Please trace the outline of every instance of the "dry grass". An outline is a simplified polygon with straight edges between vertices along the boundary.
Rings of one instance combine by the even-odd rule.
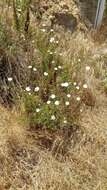
[[[0,128],[0,175],[1,189],[7,189],[14,190],[12,189],[43,190],[106,190],[107,188],[107,135],[106,131],[107,125],[107,117],[106,119],[107,111],[106,107],[107,103],[107,99],[102,94],[98,94],[99,99],[96,104],[96,107],[92,110],[88,109],[82,113],[81,128],[78,129],[70,134],[69,132],[53,133],[52,134],[47,131],[30,131],[21,126],[17,123],[18,117],[15,111],[11,112],[1,107],[0,110],[0,121],[1,119]]]
[[[95,45],[89,35],[85,35],[82,33],[77,31],[72,36],[68,31],[61,30],[61,32],[56,34],[60,42],[58,52],[62,51],[62,59],[69,69],[73,74],[73,79],[81,83],[86,81],[90,90],[84,93],[86,106],[83,106],[83,111],[81,114],[81,118],[80,125],[73,128],[68,128],[64,130],[58,130],[56,133],[48,130],[29,130],[26,126],[26,124],[22,124],[19,119],[20,114],[15,109],[11,110],[7,110],[6,108],[0,107],[0,190],[66,190],[107,190],[107,97],[105,97],[101,83],[101,81],[105,74],[105,58],[100,54],[100,50]],[[87,65],[91,67],[91,69],[88,73],[84,70]],[[32,50],[30,45],[29,60],[30,62]],[[91,107],[87,107],[88,104]],[[80,62],[78,63],[79,58]]]
[[[107,103],[106,97],[104,96],[103,92],[99,93],[98,88],[100,88],[95,79],[94,73],[93,72],[86,76],[86,80],[88,79],[90,87],[92,91],[96,97],[96,104],[93,109],[89,108],[84,110],[81,116],[81,126],[74,131],[68,130],[55,133],[51,133],[48,131],[30,131],[19,123],[18,122],[18,117],[16,111],[7,110],[1,107],[0,110],[0,121],[1,119],[0,128],[0,177],[1,189],[18,190],[20,189],[25,190],[107,190],[107,132],[106,134],[107,126],[107,111],[106,107]],[[77,42],[76,42],[74,47],[71,48],[71,53],[75,49]],[[75,57],[78,56],[79,49],[75,53]],[[64,58],[66,61],[66,53]],[[96,60],[93,56],[92,60]],[[85,64],[85,61],[81,62]],[[97,67],[94,65],[94,69]],[[82,73],[82,67],[81,69],[81,75]]]
[[[71,57],[73,53],[74,55],[74,70],[77,74],[78,80],[88,81],[90,88],[96,99],[96,103],[94,108],[85,108],[81,116],[80,127],[76,127],[74,131],[67,129],[64,131],[60,131],[53,133],[46,130],[44,131],[37,131],[39,130],[30,131],[19,122],[18,116],[15,110],[11,111],[1,107],[0,110],[0,121],[1,119],[0,128],[0,177],[1,189],[18,190],[20,189],[25,190],[107,190],[107,132],[106,134],[107,126],[107,110],[106,108],[107,104],[107,100],[103,93],[102,88],[100,85],[100,79],[96,80],[95,77],[95,72],[98,67],[97,63],[101,63],[101,67],[97,71],[98,74],[104,75],[103,68],[104,64],[103,60],[99,60],[96,58],[94,48],[95,48],[93,43],[87,45],[87,40],[84,39],[83,35],[80,34],[76,39],[72,38],[69,42],[67,48],[64,40],[63,42],[63,58],[66,64],[66,59],[67,57],[69,67],[71,63]],[[77,70],[75,67],[76,60],[81,57],[81,63],[82,65],[81,70]],[[87,65],[91,65],[91,71],[86,75],[83,69]],[[78,43],[78,39],[81,39],[81,44]],[[77,43],[78,45],[78,49],[76,49]],[[73,46],[71,48],[71,41]],[[81,45],[83,47],[81,52]],[[90,57],[92,58],[90,62]]]

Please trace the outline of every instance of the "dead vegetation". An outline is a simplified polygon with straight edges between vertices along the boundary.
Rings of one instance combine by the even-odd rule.
[[[22,56],[23,55],[14,56],[16,55],[10,55],[8,51],[7,53],[6,50],[1,49],[0,52],[0,102],[5,105],[12,106],[15,102],[15,98],[18,97],[18,93],[26,81],[26,62]],[[8,78],[12,78],[13,82],[12,84],[9,84]]]
[[[16,189],[43,190],[58,189],[69,190],[73,189],[80,190],[87,190],[96,189],[107,190],[107,145],[106,120],[107,110],[106,108],[107,104],[107,100],[101,96],[100,97],[101,104],[98,100],[97,106],[92,110],[87,109],[82,114],[81,124],[81,128],[75,127],[74,132],[68,129],[65,131],[50,132],[46,130],[42,131],[32,131],[19,124],[18,121],[19,116],[13,111],[12,113],[1,107],[0,110],[0,120],[2,121],[0,125],[0,175],[1,189],[9,189],[11,190]]]
[[[46,1],[37,2],[35,7],[35,0],[30,7],[31,20],[28,19],[31,23],[27,25],[27,36],[23,30],[17,32],[12,24],[13,15],[11,13],[12,7],[5,7],[1,0],[3,14],[5,15],[5,19],[1,18],[5,27],[8,22],[9,32],[5,33],[11,35],[7,36],[5,35],[0,46],[0,102],[3,104],[0,107],[0,190],[84,190],[107,190],[107,98],[104,92],[107,84],[106,77],[107,68],[106,67],[106,45],[100,47],[94,43],[92,38],[89,33],[86,34],[87,29],[85,25],[82,21],[80,23],[79,13],[75,3],[68,0],[67,5],[62,1],[48,1],[48,5]],[[72,103],[69,115],[79,115],[78,120],[65,127],[54,129],[55,128],[48,129],[44,126],[41,128],[36,126],[34,127],[29,126],[28,118],[26,115],[23,99],[20,94],[27,84],[31,83],[31,88],[34,84],[32,71],[28,71],[28,66],[35,69],[35,61],[38,68],[42,62],[42,58],[46,57],[47,58],[46,49],[44,49],[45,41],[43,41],[42,46],[37,47],[37,43],[41,44],[41,38],[36,38],[39,36],[41,29],[45,29],[47,33],[53,28],[55,32],[55,36],[59,41],[56,55],[57,54],[61,53],[61,60],[63,63],[64,68],[67,67],[71,78],[80,88],[81,103],[82,105],[80,109],[76,109],[74,100]],[[71,34],[73,28],[72,24],[76,24],[75,32]],[[81,89],[84,84],[89,86],[81,91]],[[12,77],[12,83],[7,79]],[[35,33],[35,26],[39,28]],[[43,84],[45,88],[45,82],[38,81]],[[49,14],[51,15],[53,20],[50,20]],[[46,63],[51,61],[46,58]],[[39,57],[42,51],[43,57]],[[31,101],[30,110],[33,107]],[[12,105],[11,109],[6,105]],[[63,117],[62,111],[60,113],[61,117]],[[10,14],[6,14],[8,9]],[[73,19],[71,23],[69,17]],[[75,93],[72,97],[75,99]],[[87,66],[89,70],[85,70]],[[5,29],[1,34],[4,34]],[[35,19],[35,12],[37,13]]]

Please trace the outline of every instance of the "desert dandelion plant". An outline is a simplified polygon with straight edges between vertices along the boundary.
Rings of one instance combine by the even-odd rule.
[[[76,77],[75,66],[71,64],[69,69],[68,63],[66,66],[63,62],[63,53],[60,52],[57,47],[59,46],[59,39],[57,39],[56,34],[54,37],[55,31],[51,28],[47,36],[48,30],[45,34],[46,29],[44,24],[42,29],[41,29],[43,33],[41,38],[39,37],[40,42],[39,43],[39,50],[36,51],[36,53],[40,51],[39,65],[34,62],[30,65],[28,67],[30,74],[29,85],[25,89],[25,96],[26,98],[25,103],[26,109],[30,118],[31,125],[38,126],[44,126],[50,128],[59,127],[70,125],[77,120],[78,115],[77,112],[81,114],[82,106],[82,102],[83,104],[82,97],[83,93],[85,93],[87,88],[88,88],[87,81],[84,83],[80,81],[79,77]],[[84,68],[87,74],[91,69],[89,65],[85,65]],[[83,59],[78,58],[77,57],[76,64],[81,64]],[[74,59],[70,61],[75,62]],[[30,96],[26,96],[30,94]]]
[[[14,79],[12,77],[8,77],[8,81],[10,82]]]

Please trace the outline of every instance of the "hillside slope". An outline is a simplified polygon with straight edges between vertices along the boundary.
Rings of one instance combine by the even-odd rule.
[[[0,177],[1,190],[9,189],[10,190],[16,189],[37,190],[52,190],[56,189],[61,190],[95,190],[93,189],[106,190],[107,188],[107,116],[107,98],[102,93],[98,95],[98,99],[96,105],[93,109],[88,109],[83,112],[81,116],[81,130],[77,130],[77,132],[73,134],[55,133],[57,134],[49,134],[48,131],[31,131],[27,130],[26,126],[22,126],[18,120],[19,117],[15,111],[11,112],[1,107],[0,110],[0,121],[1,119],[0,128],[0,171],[1,179]]]
[[[106,44],[100,44],[94,41],[92,37],[87,30],[86,26],[88,21],[84,22],[81,18],[80,10],[78,6],[78,1],[69,0],[65,1],[50,0],[46,1],[41,0],[37,2],[32,0],[31,11],[31,22],[29,35],[26,37],[23,30],[16,32],[13,22],[12,7],[9,8],[4,5],[3,14],[3,26],[8,23],[7,30],[4,29],[1,33],[3,36],[1,46],[0,62],[1,80],[1,97],[9,101],[4,101],[0,107],[0,190],[107,190],[107,60],[107,51]],[[46,96],[46,83],[43,77],[49,76],[47,72],[41,77],[40,65],[50,63],[50,58],[49,53],[56,61],[56,65],[53,65],[53,70],[58,70],[57,66],[63,67],[64,74],[62,76],[63,82],[70,81],[74,90],[70,97],[77,98],[70,106],[75,108],[75,104],[82,105],[79,109],[79,114],[75,110],[69,113],[70,119],[73,114],[79,115],[78,120],[65,127],[60,127],[56,130],[44,127],[44,121],[47,121],[49,113],[47,110],[45,119],[41,122],[43,125],[38,127],[34,122],[34,127],[28,123],[28,116],[34,115],[36,121],[35,110],[32,109],[33,104],[27,106],[33,112],[26,115],[23,97],[17,92],[21,90],[25,96],[25,91],[27,86],[28,104],[30,97],[35,97],[40,100],[38,96],[31,96],[29,83],[30,82],[31,87],[35,87],[35,81],[43,85],[43,89]],[[45,45],[45,37],[47,41],[57,39],[57,45],[52,53]],[[36,66],[39,72],[36,74],[29,70],[37,71]],[[11,107],[7,106],[14,98]],[[65,111],[65,107],[61,107],[61,111]],[[57,58],[60,54],[61,62]],[[36,80],[32,80],[34,76],[37,76]],[[61,90],[57,96],[61,96]],[[67,105],[70,105],[67,98]],[[67,77],[70,72],[70,78]],[[60,82],[60,76],[57,81]],[[55,87],[57,86],[55,80]],[[9,42],[7,43],[6,38]],[[34,108],[36,107],[34,103]],[[62,117],[62,112],[60,112]]]

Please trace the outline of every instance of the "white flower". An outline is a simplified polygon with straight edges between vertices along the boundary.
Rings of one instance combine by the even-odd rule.
[[[64,54],[60,53],[58,54],[61,56]]]
[[[52,63],[53,65],[55,62],[55,60],[53,60]]]
[[[84,84],[83,87],[85,89],[87,89],[88,88],[87,84]]]
[[[89,71],[90,70],[90,66],[86,66],[86,71]]]
[[[68,87],[69,85],[69,83],[67,82],[63,83],[60,85],[63,87]]]
[[[71,96],[71,94],[67,94],[67,97],[70,98]]]
[[[63,82],[62,84],[61,82],[61,87],[65,87]]]
[[[73,83],[75,87],[77,84],[76,82]]]
[[[58,69],[62,69],[62,65],[61,67],[59,64]]]
[[[31,92],[27,93],[30,95],[31,95]]]
[[[49,52],[50,55],[54,54],[52,53],[54,52]]]
[[[83,111],[83,109],[80,109],[81,114]]]
[[[76,86],[76,89],[79,90],[81,88],[78,86]]]
[[[78,62],[81,62],[81,59],[78,59]]]
[[[52,19],[53,17],[53,15],[51,15],[50,14],[49,19]]]
[[[55,120],[56,118],[53,114],[51,117],[51,120]]]
[[[66,106],[69,106],[70,104],[69,100],[68,102],[67,100],[65,103]]]
[[[28,68],[31,69],[32,67],[32,65],[29,65]]]
[[[76,100],[79,101],[82,99],[79,97],[77,97]]]
[[[21,9],[19,8],[16,10],[20,13],[21,13]]]
[[[54,32],[54,29],[49,30],[52,32]]]
[[[56,67],[53,69],[56,71],[59,69]]]
[[[58,101],[59,100],[55,101],[55,105],[59,105],[61,103]]]
[[[10,82],[14,79],[12,77],[8,77],[8,81]]]
[[[33,68],[33,71],[37,71],[37,69],[35,68]]]
[[[60,42],[57,40],[56,43],[57,44]]]
[[[67,120],[64,120],[64,124],[67,124]]]
[[[44,23],[41,25],[44,27],[47,25]]]
[[[46,32],[46,29],[41,29],[42,32]]]
[[[37,87],[33,90],[36,92],[37,92],[41,89],[38,87]]]
[[[47,102],[48,106],[51,102],[49,99]]]
[[[31,89],[28,85],[28,87],[26,87],[26,91],[28,92],[32,90]]]
[[[55,40],[55,38],[53,37],[50,38],[50,43],[53,43]]]
[[[56,96],[54,95],[56,94],[52,94],[50,97],[53,99],[55,99]]]
[[[48,76],[48,73],[46,72],[44,72],[44,76]]]
[[[41,111],[40,110],[39,108],[36,108],[36,111],[37,113]]]

